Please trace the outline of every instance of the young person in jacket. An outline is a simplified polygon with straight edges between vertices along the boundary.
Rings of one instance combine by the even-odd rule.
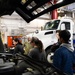
[[[65,30],[63,30],[59,32],[59,41],[61,44],[59,48],[55,51],[53,58],[53,65],[56,67],[69,75],[73,75],[73,52],[74,50],[72,46],[70,45],[69,40],[71,35],[69,31]]]
[[[46,54],[44,49],[43,48],[43,43],[36,37],[32,37],[30,44],[31,44],[32,48],[29,53],[28,56],[36,60],[36,59],[40,61],[45,61],[46,59]]]
[[[18,54],[24,55],[24,51],[23,46],[21,42],[18,38],[14,38],[16,39],[13,39],[13,43],[15,47],[14,46],[14,50],[13,54],[20,53]],[[14,61],[16,65],[18,64],[18,60],[17,59],[13,59],[13,63]]]
[[[14,50],[14,54],[19,53],[23,55],[24,53],[24,51],[23,46],[21,42],[18,38],[14,38],[16,39],[13,39],[13,43],[15,46]]]

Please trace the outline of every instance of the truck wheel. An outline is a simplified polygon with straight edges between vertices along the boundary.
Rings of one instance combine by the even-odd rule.
[[[47,55],[47,60],[49,63],[53,63],[53,57],[54,53],[52,52]]]
[[[51,49],[52,45],[51,45],[45,49],[46,53],[46,57],[51,51]]]

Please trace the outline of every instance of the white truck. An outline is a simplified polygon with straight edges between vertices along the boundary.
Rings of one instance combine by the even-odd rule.
[[[75,31],[75,24],[73,20],[73,19],[66,17],[65,18],[52,20],[51,21],[46,23],[44,27],[44,30],[36,32],[35,34],[35,32],[31,34],[26,35],[29,36],[34,36],[38,38],[43,42],[44,48],[46,51],[50,48],[51,45],[57,42],[56,31],[59,30],[69,30],[71,34],[70,42],[72,46],[74,46],[75,40],[75,35],[74,37],[75,33],[74,35]]]
[[[34,36],[38,38],[43,42],[44,48],[46,52],[50,50],[52,44],[56,43],[58,40],[56,36],[56,31],[59,30],[69,30],[71,34],[70,42],[72,47],[75,48],[75,23],[73,19],[68,17],[63,17],[62,19],[58,19],[52,20],[51,21],[46,23],[44,27],[44,30],[32,33],[33,34],[26,35],[31,37]],[[51,55],[52,57],[54,53],[49,53],[47,57],[48,62],[51,63],[52,63]]]

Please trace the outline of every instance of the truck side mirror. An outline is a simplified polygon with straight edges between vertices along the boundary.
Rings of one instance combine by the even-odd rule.
[[[60,27],[61,30],[65,30],[66,28],[65,29],[65,24],[63,22]]]
[[[38,31],[37,29],[35,32],[36,34],[40,32]]]

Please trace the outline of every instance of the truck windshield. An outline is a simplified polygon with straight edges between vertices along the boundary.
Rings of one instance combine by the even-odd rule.
[[[53,30],[57,29],[57,28],[59,24],[60,20],[52,20],[54,21],[47,22],[44,27],[44,30]]]

